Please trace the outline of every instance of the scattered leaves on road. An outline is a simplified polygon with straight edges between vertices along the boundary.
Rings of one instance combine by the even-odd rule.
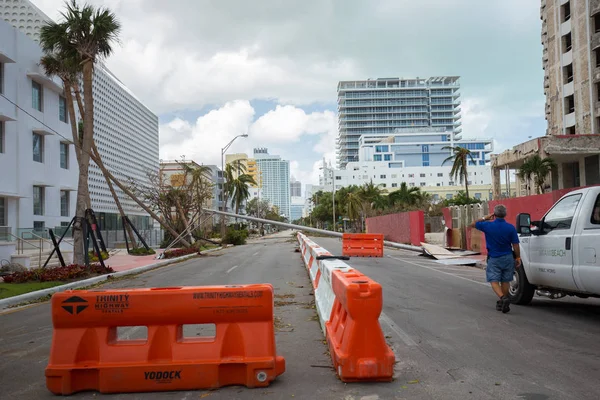
[[[419,380],[412,380],[407,383],[409,384],[418,384],[419,382]]]

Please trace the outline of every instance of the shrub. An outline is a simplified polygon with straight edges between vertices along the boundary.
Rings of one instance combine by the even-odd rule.
[[[92,262],[98,262],[99,260],[95,253],[95,251],[89,251],[89,261]],[[105,260],[109,258],[109,254],[107,252],[101,251],[102,260]]]
[[[73,264],[63,267],[48,268],[44,269],[42,268],[29,270],[21,272],[16,272],[10,275],[4,276],[4,283],[22,283],[36,281],[42,282],[57,281],[66,281],[84,278],[94,275],[99,275],[111,273],[115,271],[110,267],[103,268],[100,264],[91,264],[89,268],[81,265]]]
[[[191,248],[186,248],[172,249],[164,252],[163,255],[163,259],[168,259],[175,258],[191,254],[198,253],[198,249],[197,249],[193,247],[189,247]]]
[[[242,245],[246,243],[246,240],[248,236],[248,231],[244,230],[236,230],[230,229],[226,234],[223,240],[223,243],[227,244],[238,245]]]
[[[131,255],[138,256],[148,255],[152,255],[156,253],[153,249],[149,248],[147,251],[145,247],[140,247],[130,250],[129,254]]]

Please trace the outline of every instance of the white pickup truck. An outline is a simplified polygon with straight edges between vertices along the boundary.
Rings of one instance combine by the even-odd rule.
[[[515,275],[510,288],[510,295],[512,303],[524,305],[530,303],[535,294],[555,299],[567,296],[576,296],[581,298],[600,297],[600,186],[573,191],[562,197],[545,215],[541,221],[532,222],[529,214],[518,214],[516,226],[520,239],[521,256],[523,267],[515,269]]]

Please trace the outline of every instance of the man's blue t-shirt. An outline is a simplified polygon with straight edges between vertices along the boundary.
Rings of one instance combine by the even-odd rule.
[[[486,245],[490,257],[495,258],[510,254],[512,254],[512,244],[518,244],[519,240],[517,232],[513,225],[500,218],[496,218],[493,222],[487,222],[479,221],[475,224],[475,228],[485,233]]]

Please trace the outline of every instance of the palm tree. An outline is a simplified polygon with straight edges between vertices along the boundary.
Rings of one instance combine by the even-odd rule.
[[[552,159],[548,157],[542,159],[539,154],[536,154],[527,159],[519,169],[517,175],[522,179],[526,179],[528,183],[528,189],[529,187],[529,183],[533,175],[536,188],[536,192],[539,194],[543,193],[544,189],[544,185],[547,177],[552,170],[552,169],[556,167],[556,162]]]
[[[419,197],[420,192],[421,192],[419,187],[411,187],[409,188],[406,182],[402,182],[399,189],[391,193],[388,197],[390,206],[393,207],[397,205],[408,206],[415,205]]]
[[[465,185],[465,189],[467,197],[469,197],[468,182],[468,177],[467,166],[469,162],[475,163],[475,160],[471,151],[463,147],[459,146],[446,146],[441,149],[444,150],[451,150],[453,154],[444,160],[442,165],[449,161],[453,161],[453,165],[451,170],[450,175],[455,181],[458,180],[462,183],[464,181]]]
[[[249,192],[250,185],[257,185],[253,177],[247,174],[238,175],[233,181],[232,184],[233,191],[231,196],[233,204],[235,205],[236,214],[239,214],[239,211],[242,205],[250,196],[250,190]]]
[[[63,21],[59,22],[50,22],[42,27],[40,35],[40,44],[45,54],[57,54],[61,58],[72,60],[79,59],[82,65],[83,77],[84,112],[83,116],[84,126],[83,137],[81,141],[81,152],[78,160],[79,166],[79,177],[76,207],[76,222],[74,226],[74,263],[83,264],[84,257],[83,238],[81,222],[85,214],[85,210],[89,200],[88,175],[89,164],[93,145],[94,108],[92,88],[94,65],[99,59],[107,57],[112,53],[112,43],[118,40],[120,25],[115,15],[106,8],[95,8],[90,5],[79,6],[76,0],[72,0],[66,4],[66,10],[61,14]]]
[[[348,218],[356,224],[358,220],[361,220],[361,215],[362,201],[358,193],[354,192],[347,193],[346,205],[347,203],[347,214]]]

